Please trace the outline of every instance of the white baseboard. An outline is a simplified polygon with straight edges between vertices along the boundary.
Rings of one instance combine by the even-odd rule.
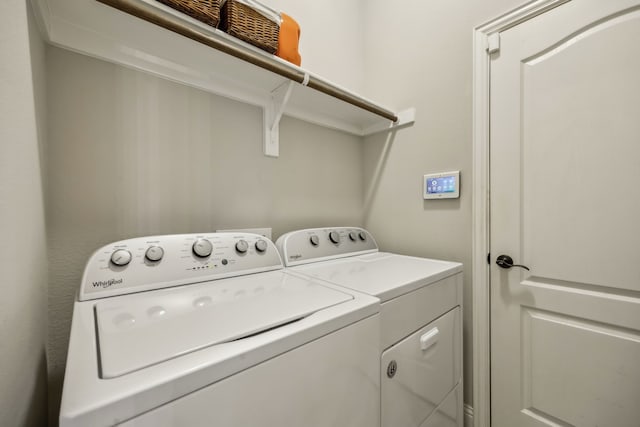
[[[473,407],[467,404],[464,404],[463,410],[464,416],[464,427],[473,427]]]

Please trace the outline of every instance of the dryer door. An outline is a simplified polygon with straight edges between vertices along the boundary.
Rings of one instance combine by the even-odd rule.
[[[390,348],[382,354],[381,364],[382,372],[381,384],[382,392],[381,413],[383,427],[420,427],[457,384],[461,378],[461,330],[460,307],[455,308]]]

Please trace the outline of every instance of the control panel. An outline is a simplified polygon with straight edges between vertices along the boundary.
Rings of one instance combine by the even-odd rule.
[[[438,199],[459,198],[460,194],[460,171],[447,172],[424,175],[423,178],[423,197],[425,200]]]
[[[285,266],[291,266],[331,259],[352,256],[365,253],[378,252],[378,246],[370,233],[362,228],[348,227],[335,227],[333,228],[323,228],[299,230],[285,234],[276,241],[276,245],[282,256]]]
[[[274,243],[260,235],[248,233],[206,233],[204,234],[172,235],[135,238],[112,243],[101,248],[93,254],[86,265],[79,294],[79,300],[86,300],[163,288],[255,273],[284,268]]]

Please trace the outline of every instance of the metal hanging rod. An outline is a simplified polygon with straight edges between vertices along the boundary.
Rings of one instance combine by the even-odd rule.
[[[335,86],[323,80],[308,74],[301,70],[271,59],[267,55],[237,46],[222,39],[213,36],[179,21],[160,10],[144,2],[137,0],[96,0],[102,3],[152,23],[200,43],[279,75],[333,97],[394,122],[398,122],[398,116],[392,111],[382,108],[366,99]]]

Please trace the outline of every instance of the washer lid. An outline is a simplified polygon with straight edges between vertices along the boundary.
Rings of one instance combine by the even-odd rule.
[[[112,378],[210,346],[223,344],[251,336],[300,319],[320,310],[353,299],[353,296],[282,272],[272,272],[258,275],[227,279],[179,288],[161,290],[103,300],[95,304],[95,311],[102,378]]]
[[[298,272],[364,293],[378,297],[384,302],[401,295],[415,290],[462,271],[462,264],[453,262],[407,256],[381,252],[376,253],[302,265],[290,268]]]

